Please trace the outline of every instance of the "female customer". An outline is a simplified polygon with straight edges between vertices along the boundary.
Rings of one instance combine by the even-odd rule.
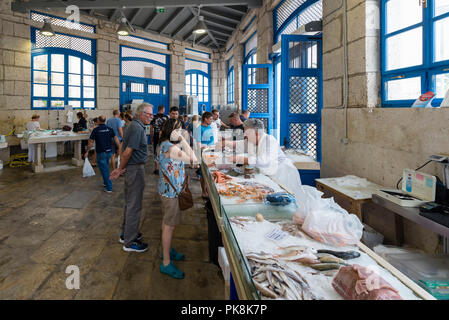
[[[197,162],[196,158],[192,150],[182,134],[182,124],[180,120],[176,119],[168,119],[163,125],[159,142],[159,149],[158,153],[159,161],[159,178],[158,189],[162,203],[162,207],[164,216],[162,223],[162,246],[163,254],[159,272],[167,274],[177,279],[184,279],[184,273],[173,264],[172,260],[178,261],[184,259],[184,255],[171,248],[172,237],[174,229],[181,221],[181,212],[178,197],[182,190],[186,176],[184,162],[190,163]]]
[[[32,115],[31,121],[27,123],[26,128],[27,131],[41,130],[39,121],[40,117],[38,114],[33,114],[35,115]],[[36,144],[28,144],[28,162],[32,162],[34,161],[35,145]]]

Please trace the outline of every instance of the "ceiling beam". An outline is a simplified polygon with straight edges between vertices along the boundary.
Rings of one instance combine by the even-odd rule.
[[[177,17],[182,13],[185,8],[184,7],[176,9],[174,13],[168,18],[166,20],[159,31],[157,31],[161,34],[165,31],[170,24],[174,23]]]
[[[130,24],[134,24],[133,23],[138,15],[143,11],[143,8],[139,8],[132,17],[129,22]]]
[[[231,23],[235,24],[239,24],[240,22],[240,17],[230,16],[229,15],[225,16],[224,15],[220,13],[215,11],[211,11],[208,9],[201,9],[200,14],[201,15],[206,17],[206,16],[223,21],[231,22]]]
[[[209,35],[207,33],[203,35],[196,40],[196,44],[201,44],[204,40],[208,38],[210,39]]]
[[[77,6],[81,9],[108,9],[115,8],[119,9],[134,8],[154,8],[159,6],[168,8],[169,7],[192,7],[221,6],[246,5],[250,8],[261,8],[263,0],[127,0],[126,2],[122,0],[99,0],[95,1],[83,0],[78,0],[70,1],[70,3],[57,0],[31,0],[27,2],[18,2],[17,0],[11,3],[11,7],[13,11],[19,11],[50,8],[65,8],[68,4]]]
[[[174,37],[175,37],[184,29],[190,25],[191,25],[194,23],[195,23],[194,15],[192,13],[187,19],[183,21],[177,29],[169,36]]]
[[[236,14],[242,16],[246,14],[247,12],[248,11],[243,11],[233,8],[225,6],[221,6],[220,9],[221,10],[226,11],[232,14]]]
[[[222,36],[228,37],[232,36],[232,32],[231,32],[221,29],[213,27],[210,27],[206,22],[206,25],[210,31],[212,31],[217,34],[224,35]]]
[[[151,13],[149,20],[148,18],[147,22],[143,28],[144,30],[148,30],[149,27],[154,20],[158,14],[155,9],[152,14]]]
[[[204,20],[205,23],[209,25],[220,27],[224,29],[226,29],[232,32],[236,29],[237,25],[233,24],[229,24],[222,22],[218,22],[213,19],[209,19],[205,17]]]
[[[112,14],[109,18],[110,21],[115,21],[115,20],[117,16],[120,12],[120,10],[119,9],[115,9]]]

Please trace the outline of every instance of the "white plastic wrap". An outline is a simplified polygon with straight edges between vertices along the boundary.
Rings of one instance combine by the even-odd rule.
[[[314,209],[323,205],[322,201],[325,200],[320,197],[324,194],[315,188],[307,185],[303,185],[297,187],[294,193],[298,209],[293,216],[293,221],[298,224],[302,225],[305,219],[309,212],[310,212]]]
[[[94,176],[95,174],[95,172],[87,157],[86,156],[83,168],[83,177],[87,177]]]
[[[302,226],[302,228],[305,232],[316,240],[320,242],[340,247],[351,245],[356,245],[361,239],[363,232],[363,225],[360,221],[357,216],[353,214],[349,214],[345,211],[335,210],[335,203],[328,202],[329,208],[323,207],[312,210],[306,217]]]

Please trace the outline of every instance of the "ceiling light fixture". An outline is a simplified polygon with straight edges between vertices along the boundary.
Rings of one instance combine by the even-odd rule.
[[[207,27],[204,22],[204,17],[202,16],[198,16],[198,21],[193,30],[193,33],[198,34],[203,34],[207,32]]]
[[[40,30],[40,34],[42,34],[44,36],[51,37],[55,35],[55,33],[52,28],[51,24],[50,19],[44,19],[44,23],[43,27]]]
[[[127,19],[124,17],[122,17],[121,20],[121,22],[117,30],[117,34],[121,36],[128,36],[130,32],[130,31],[127,25]]]

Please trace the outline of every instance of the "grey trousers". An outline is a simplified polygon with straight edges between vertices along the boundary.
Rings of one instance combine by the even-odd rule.
[[[145,186],[145,172],[143,163],[138,165],[127,165],[125,175],[125,199],[124,216],[122,228],[124,235],[124,242],[125,246],[129,246],[138,236],[140,221],[142,210],[142,203],[143,193]]]

